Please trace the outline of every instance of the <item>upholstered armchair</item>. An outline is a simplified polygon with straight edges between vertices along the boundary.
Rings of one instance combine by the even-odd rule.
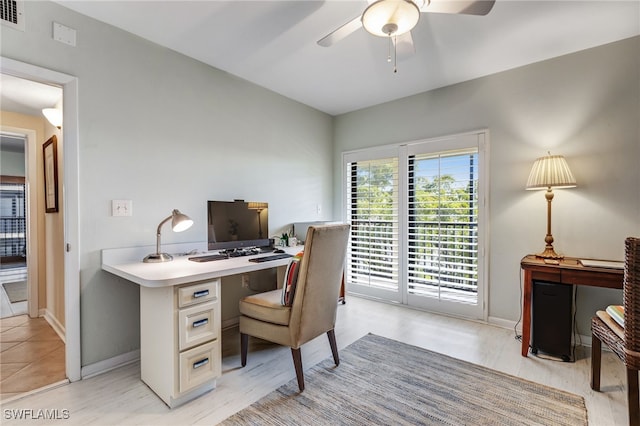
[[[629,237],[625,241],[625,259],[623,289],[624,327],[619,326],[606,311],[598,311],[592,319],[592,357],[591,388],[600,391],[601,355],[601,343],[604,342],[625,364],[627,374],[627,390],[629,425],[640,426],[640,412],[638,378],[638,370],[640,370],[640,238]]]
[[[328,336],[335,364],[339,365],[339,359],[334,330],[336,319],[338,300],[349,235],[349,225],[323,225],[309,227],[305,241],[304,252],[299,262],[294,292],[288,304],[282,296],[283,289],[248,296],[240,301],[241,362],[243,367],[247,364],[248,337],[252,336],[290,347],[300,391],[304,391],[304,380],[300,346],[325,332]]]

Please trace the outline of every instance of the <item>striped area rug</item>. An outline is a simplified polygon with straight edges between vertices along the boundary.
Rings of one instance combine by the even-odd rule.
[[[464,425],[534,425],[575,426],[588,424],[585,403],[582,397],[413,346],[370,334],[340,351],[341,364],[335,368],[332,357],[305,371],[305,391],[300,393],[295,379],[224,421],[223,425]]]

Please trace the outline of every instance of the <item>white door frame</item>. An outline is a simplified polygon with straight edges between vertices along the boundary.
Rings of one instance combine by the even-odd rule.
[[[79,164],[78,155],[79,151],[78,100],[78,81],[76,77],[4,57],[0,57],[0,72],[29,80],[61,87],[63,91],[63,138],[64,148],[63,152],[64,174],[62,187],[64,204],[64,217],[65,255],[64,260],[65,320],[66,374],[71,382],[81,379],[80,311],[79,234]]]

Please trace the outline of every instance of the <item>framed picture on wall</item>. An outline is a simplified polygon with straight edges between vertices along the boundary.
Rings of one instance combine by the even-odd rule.
[[[57,137],[54,135],[43,144],[44,181],[45,203],[46,213],[58,212],[58,181],[57,158]]]

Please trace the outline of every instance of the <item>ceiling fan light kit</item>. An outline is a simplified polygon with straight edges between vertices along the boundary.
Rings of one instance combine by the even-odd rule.
[[[396,36],[403,36],[401,42],[404,51],[414,53],[413,40],[410,31],[417,25],[421,12],[429,12],[451,14],[459,14],[483,16],[489,13],[493,7],[495,0],[375,0],[364,11],[361,16],[355,18],[318,40],[317,44],[324,47],[328,47],[343,39],[362,27],[370,34],[381,37],[387,37],[389,41],[389,52],[387,61],[391,63],[391,54],[393,50],[394,62],[394,74],[397,70],[396,62],[399,42]]]
[[[401,35],[408,32],[415,27],[419,20],[420,16],[420,10],[417,4],[410,0],[378,0],[367,7],[362,15],[362,24],[366,31],[373,35],[383,37],[387,37]]]

